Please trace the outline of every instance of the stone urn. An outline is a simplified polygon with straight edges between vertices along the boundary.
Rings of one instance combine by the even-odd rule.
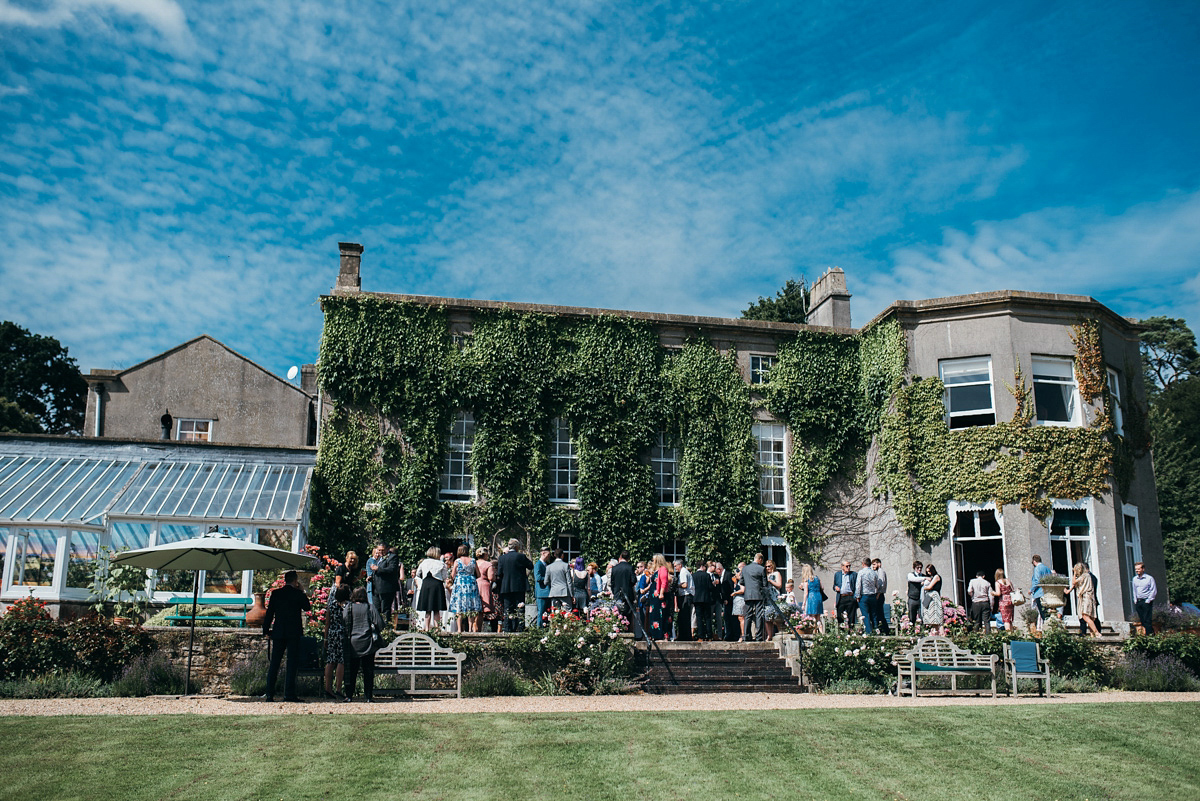
[[[252,594],[254,599],[252,607],[247,612],[245,622],[245,627],[257,627],[261,625],[266,615],[265,597],[265,593],[260,592],[256,592]]]
[[[1042,604],[1045,607],[1055,609],[1065,606],[1065,592],[1068,585],[1058,584],[1050,584],[1040,583],[1039,586],[1043,591]]]

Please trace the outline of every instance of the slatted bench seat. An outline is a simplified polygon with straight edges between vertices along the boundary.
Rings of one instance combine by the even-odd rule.
[[[458,653],[440,646],[424,633],[409,632],[398,638],[375,654],[374,663],[376,674],[410,675],[410,687],[405,692],[411,695],[445,694],[451,692],[461,699],[462,664],[466,657],[466,653]],[[454,677],[454,688],[416,689],[416,677],[421,675]]]
[[[927,689],[923,691],[926,695],[935,694],[958,694],[957,676],[988,676],[991,680],[991,694],[994,699],[997,693],[996,668],[1000,658],[993,654],[976,654],[959,648],[946,637],[924,637],[919,640],[915,647],[899,654],[895,658],[898,674],[897,695],[911,694],[915,698],[918,694],[918,679],[923,676],[948,676],[951,681],[950,691]]]

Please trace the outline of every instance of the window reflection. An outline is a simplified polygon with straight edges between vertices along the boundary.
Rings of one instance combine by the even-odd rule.
[[[52,529],[19,529],[15,552],[14,574],[12,580],[13,586],[52,586],[55,563],[58,532]]]
[[[71,532],[66,579],[66,587],[86,589],[90,587],[95,566],[98,555],[101,536],[100,532],[82,531],[77,530]]]

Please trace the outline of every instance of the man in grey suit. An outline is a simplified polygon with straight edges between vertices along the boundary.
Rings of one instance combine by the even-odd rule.
[[[745,616],[745,630],[742,638],[747,641],[754,639],[761,642],[766,640],[765,631],[766,575],[764,565],[764,555],[757,552],[753,562],[744,566],[741,573],[744,588]],[[754,637],[750,636],[753,628]]]
[[[564,558],[564,552],[560,549],[556,549],[554,553],[554,561],[548,564],[545,571],[545,581],[547,585],[549,602],[553,608],[570,609],[572,605],[570,568]]]

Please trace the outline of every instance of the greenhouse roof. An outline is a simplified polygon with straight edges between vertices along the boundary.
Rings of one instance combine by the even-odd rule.
[[[293,525],[303,519],[315,453],[310,451],[184,445],[179,443],[113,443],[81,440],[5,439],[0,439],[0,523],[102,526],[106,517],[125,519],[250,521]]]

